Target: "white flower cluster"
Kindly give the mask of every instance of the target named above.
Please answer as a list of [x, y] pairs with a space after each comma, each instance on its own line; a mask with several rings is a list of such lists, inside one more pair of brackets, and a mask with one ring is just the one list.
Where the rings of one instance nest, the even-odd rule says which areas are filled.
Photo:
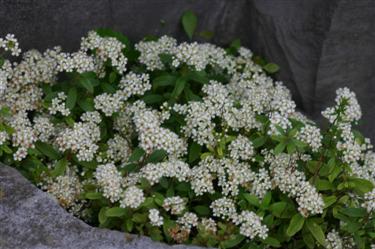
[[311, 185], [307, 180], [306, 182], [305, 176], [302, 172], [298, 171], [292, 167], [295, 163], [292, 157], [286, 154], [282, 154], [275, 157], [271, 164], [271, 169], [273, 177], [272, 180], [277, 187], [284, 193], [287, 193], [289, 197], [295, 198], [299, 206], [298, 210], [302, 215], [306, 217], [310, 214], [318, 214], [323, 212], [324, 205], [325, 205], [321, 195], [318, 192], [315, 187]]
[[13, 127], [14, 131], [12, 135], [12, 145], [15, 147], [19, 147], [13, 156], [15, 161], [20, 161], [26, 157], [27, 155], [27, 149], [29, 148], [33, 148], [35, 147], [34, 143], [35, 143], [37, 139], [37, 135], [36, 135], [31, 123], [27, 116], [26, 112], [21, 112], [16, 115], [13, 118], [11, 125]]
[[[94, 111], [93, 115], [83, 115], [83, 122], [79, 122], [75, 123], [73, 128], [66, 128], [56, 137], [56, 142], [60, 151], [65, 151], [69, 149], [73, 152], [76, 153], [77, 157], [80, 161], [89, 161], [93, 160], [96, 153], [99, 147], [96, 142], [100, 140], [100, 129], [98, 125], [101, 119], [98, 113]], [[88, 116], [92, 119], [87, 119]]]
[[3, 145], [9, 138], [9, 137], [8, 133], [4, 131], [0, 131], [0, 145]]
[[57, 97], [52, 100], [52, 103], [50, 107], [49, 108], [49, 113], [52, 115], [54, 115], [58, 113], [62, 113], [60, 114], [64, 116], [68, 116], [70, 115], [70, 111], [65, 105], [65, 101], [67, 97], [65, 93], [63, 92], [59, 92]]
[[67, 167], [65, 174], [59, 176], [54, 179], [50, 177], [46, 179], [46, 182], [42, 185], [42, 189], [46, 191], [50, 194], [55, 197], [61, 206], [68, 209], [74, 207], [79, 201], [79, 196], [83, 191], [83, 187], [80, 180], [77, 175], [74, 168]]
[[101, 37], [94, 31], [90, 31], [87, 37], [82, 38], [81, 46], [81, 50], [85, 52], [90, 51], [88, 50], [94, 51], [95, 55], [100, 61], [103, 65], [109, 58], [111, 60], [111, 64], [121, 73], [125, 72], [126, 70], [127, 59], [123, 53], [123, 49], [125, 49], [125, 45], [115, 38], [111, 37]]
[[17, 56], [21, 53], [21, 49], [19, 48], [19, 44], [17, 39], [16, 39], [14, 34], [8, 34], [4, 37], [6, 38], [0, 38], [0, 49], [4, 49], [6, 51], [10, 51], [12, 55], [13, 56]]
[[217, 199], [211, 203], [210, 208], [212, 209], [213, 215], [213, 216], [218, 217], [224, 219], [232, 219], [236, 214], [236, 207], [234, 201], [231, 199], [226, 197], [222, 197], [222, 198]]
[[110, 161], [117, 162], [126, 163], [128, 159], [131, 154], [131, 148], [129, 144], [128, 140], [127, 140], [118, 134], [115, 134], [113, 138], [109, 139], [107, 142], [108, 148], [106, 152], [106, 158]]
[[128, 207], [133, 208], [137, 208], [143, 203], [145, 199], [143, 191], [139, 188], [135, 186], [130, 186], [124, 191], [122, 199], [120, 202], [120, 207], [124, 208]]
[[[330, 107], [323, 111], [322, 115], [328, 119], [330, 123], [334, 123], [335, 121], [350, 122], [357, 121], [361, 119], [362, 114], [360, 106], [356, 98], [355, 93], [351, 91], [347, 87], [343, 88], [340, 88], [335, 91], [337, 95], [335, 100], [337, 105], [334, 107]], [[338, 112], [340, 108], [345, 108], [341, 115], [342, 116], [338, 116]]]
[[234, 141], [233, 140], [229, 146], [230, 154], [233, 159], [240, 160], [250, 160], [254, 152], [252, 144], [250, 140], [242, 135], [239, 135]]
[[305, 126], [301, 128], [301, 130], [297, 133], [296, 138], [307, 144], [311, 147], [312, 151], [317, 152], [321, 146], [322, 145], [322, 141], [321, 143], [323, 137], [320, 132], [320, 130], [318, 127], [308, 124], [305, 125]]
[[180, 182], [187, 180], [191, 176], [191, 172], [190, 168], [188, 164], [184, 162], [179, 160], [171, 159], [171, 160], [155, 164], [150, 163], [141, 168], [140, 176], [148, 180], [151, 185], [158, 183], [162, 177], [176, 178]]
[[164, 219], [160, 214], [159, 210], [158, 210], [154, 208], [149, 210], [149, 215], [148, 215], [151, 225], [156, 226], [162, 226], [164, 221]]
[[185, 212], [184, 215], [178, 218], [177, 221], [178, 224], [182, 225], [182, 229], [185, 229], [190, 231], [192, 228], [197, 226], [198, 224], [198, 218], [196, 214], [191, 212]]
[[151, 153], [155, 150], [160, 149], [164, 149], [168, 154], [172, 156], [177, 157], [181, 156], [185, 154], [187, 150], [187, 146], [184, 140], [178, 137], [178, 135], [166, 128], [161, 127], [162, 121], [163, 121], [160, 116], [160, 113], [156, 111], [149, 108], [146, 108], [144, 102], [138, 102], [138, 105], [134, 105], [133, 117], [133, 121], [135, 126], [138, 133], [138, 138], [141, 146], [147, 153]]
[[235, 216], [233, 220], [236, 225], [240, 225], [240, 233], [245, 236], [251, 239], [258, 237], [262, 239], [266, 239], [268, 235], [268, 230], [267, 226], [263, 225], [262, 226], [261, 220], [262, 222], [262, 217], [260, 217], [253, 212], [249, 211], [242, 211], [241, 213]]
[[71, 54], [69, 53], [59, 53], [58, 56], [58, 63], [57, 70], [61, 72], [71, 72], [76, 71], [79, 73], [89, 72], [92, 71], [96, 71], [97, 69], [95, 65], [95, 61], [93, 57], [88, 55], [84, 52], [83, 51], [79, 51]]
[[140, 53], [140, 55], [138, 59], [140, 63], [145, 64], [148, 70], [151, 71], [158, 69], [161, 70], [165, 67], [164, 66], [160, 58], [160, 54], [172, 54], [175, 49], [177, 45], [177, 41], [173, 38], [167, 36], [163, 36], [156, 41], [142, 41], [136, 44], [135, 47]]
[[329, 232], [326, 237], [326, 248], [329, 249], [342, 249], [344, 248], [342, 239], [341, 238], [339, 234], [339, 233], [334, 230], [333, 230]]
[[151, 86], [148, 74], [137, 74], [133, 72], [129, 72], [126, 76], [121, 79], [120, 82], [119, 86], [121, 90], [124, 100], [128, 99], [130, 96], [137, 95], [143, 95], [146, 91], [150, 90], [152, 86]]
[[116, 202], [117, 201], [121, 198], [122, 190], [121, 185], [122, 187], [122, 178], [121, 174], [113, 163], [109, 163], [107, 164], [99, 165], [97, 166], [96, 171], [94, 175], [97, 181], [98, 185], [102, 188], [103, 196], [107, 198], [112, 202]]
[[34, 117], [33, 123], [34, 121], [34, 125], [33, 127], [36, 135], [40, 141], [44, 142], [48, 142], [50, 138], [54, 135], [55, 131], [55, 128], [53, 124], [48, 117], [40, 116], [35, 118]]
[[182, 213], [185, 209], [186, 205], [186, 200], [178, 196], [173, 196], [175, 197], [169, 197], [164, 199], [163, 203], [163, 207], [166, 211], [170, 211], [172, 213], [170, 214], [178, 215]]
[[202, 218], [200, 224], [204, 230], [210, 233], [211, 233], [215, 234], [217, 231], [217, 225], [215, 221], [211, 218]]
[[366, 209], [368, 213], [375, 212], [375, 187], [373, 190], [367, 193], [365, 193], [364, 198], [364, 203], [362, 205], [363, 208], [367, 208]]

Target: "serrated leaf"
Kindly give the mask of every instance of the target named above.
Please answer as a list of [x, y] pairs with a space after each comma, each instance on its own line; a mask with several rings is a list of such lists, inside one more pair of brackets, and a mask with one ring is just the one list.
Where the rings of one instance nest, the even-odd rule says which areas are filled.
[[190, 39], [192, 39], [194, 33], [197, 25], [198, 19], [196, 15], [191, 11], [186, 11], [183, 13], [182, 20], [182, 24], [185, 32], [189, 38]]
[[305, 220], [303, 216], [301, 214], [297, 213], [292, 218], [290, 222], [286, 232], [289, 237], [291, 237], [299, 231], [301, 230], [304, 224]]
[[105, 213], [106, 216], [109, 217], [120, 217], [126, 214], [126, 209], [119, 207], [113, 207], [108, 209], [107, 209]]
[[71, 110], [75, 107], [77, 99], [77, 89], [75, 87], [71, 87], [73, 88], [70, 88], [67, 96], [66, 103], [66, 107]]
[[307, 229], [309, 230], [312, 235], [317, 241], [317, 242], [323, 246], [325, 246], [325, 236], [323, 231], [321, 227], [311, 219], [308, 219], [305, 224], [306, 224]]

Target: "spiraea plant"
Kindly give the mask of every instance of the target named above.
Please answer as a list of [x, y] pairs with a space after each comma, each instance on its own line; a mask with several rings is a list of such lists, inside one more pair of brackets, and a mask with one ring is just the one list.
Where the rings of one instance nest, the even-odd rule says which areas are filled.
[[[145, 40], [133, 45], [122, 34], [102, 29], [87, 33], [78, 52], [68, 53], [57, 47], [41, 53], [34, 50], [23, 53], [17, 64], [3, 58], [0, 63], [1, 116], [0, 131], [0, 153], [2, 162], [15, 167], [41, 188], [51, 194], [67, 210], [90, 224], [131, 233], [146, 235], [155, 240], [171, 243], [183, 243], [225, 248], [375, 248], [375, 154], [369, 141], [353, 128], [361, 116], [361, 110], [354, 93], [347, 88], [337, 89], [336, 105], [321, 112], [331, 124], [324, 131], [298, 111], [287, 88], [280, 82], [276, 82], [269, 76], [279, 68], [275, 65], [265, 62], [235, 41], [226, 49], [208, 43], [186, 42], [180, 43], [168, 36]], [[4, 53], [20, 54], [17, 41], [11, 34], [0, 40], [0, 47]], [[184, 24], [189, 31], [189, 19]]]

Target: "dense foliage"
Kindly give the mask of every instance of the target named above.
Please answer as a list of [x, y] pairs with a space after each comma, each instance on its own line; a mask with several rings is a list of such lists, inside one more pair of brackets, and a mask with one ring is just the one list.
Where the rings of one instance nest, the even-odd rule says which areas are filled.
[[[361, 117], [361, 110], [353, 92], [346, 88], [337, 90], [336, 105], [322, 112], [331, 125], [323, 132], [311, 121], [296, 110], [289, 92], [281, 82], [274, 82], [269, 75], [278, 70], [276, 65], [265, 62], [235, 41], [226, 50], [207, 43], [180, 43], [170, 37], [150, 38], [133, 45], [122, 34], [102, 29], [83, 37], [80, 50], [73, 53], [65, 53], [58, 47], [42, 53], [33, 50], [26, 52], [17, 64], [0, 58], [0, 90], [1, 98], [0, 149], [1, 161], [17, 168], [36, 184], [56, 198], [63, 207], [91, 224], [127, 232], [147, 235], [156, 240], [171, 243], [188, 243], [221, 248], [258, 248], [273, 247], [296, 248], [374, 248], [375, 208], [375, 154], [369, 141], [352, 128]], [[9, 34], [0, 43], [4, 53], [20, 54], [17, 40]], [[194, 17], [188, 14], [183, 21], [186, 30], [191, 34], [195, 24]]]

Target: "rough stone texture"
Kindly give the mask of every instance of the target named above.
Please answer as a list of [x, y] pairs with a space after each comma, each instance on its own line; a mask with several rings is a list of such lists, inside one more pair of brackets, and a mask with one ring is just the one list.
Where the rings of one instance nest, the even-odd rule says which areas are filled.
[[200, 249], [197, 247], [187, 246], [181, 245], [171, 246], [151, 241], [148, 237], [131, 236], [127, 234], [116, 231], [91, 227], [68, 213], [58, 205], [56, 201], [27, 181], [16, 169], [0, 164], [0, 249], [174, 249]]
[[281, 1], [273, 0], [249, 0], [249, 20], [251, 40], [249, 45], [256, 53], [265, 55], [267, 59], [275, 62], [281, 66], [281, 71], [277, 74], [277, 78], [283, 81], [291, 90], [298, 107], [309, 116], [321, 124], [326, 125], [320, 113], [325, 107], [333, 105], [336, 88], [347, 86], [356, 93], [363, 110], [363, 119], [360, 125], [361, 131], [375, 142], [375, 112], [373, 107], [375, 96], [375, 72], [374, 68], [375, 60], [375, 1], [369, 0], [327, 0], [285, 0]]

